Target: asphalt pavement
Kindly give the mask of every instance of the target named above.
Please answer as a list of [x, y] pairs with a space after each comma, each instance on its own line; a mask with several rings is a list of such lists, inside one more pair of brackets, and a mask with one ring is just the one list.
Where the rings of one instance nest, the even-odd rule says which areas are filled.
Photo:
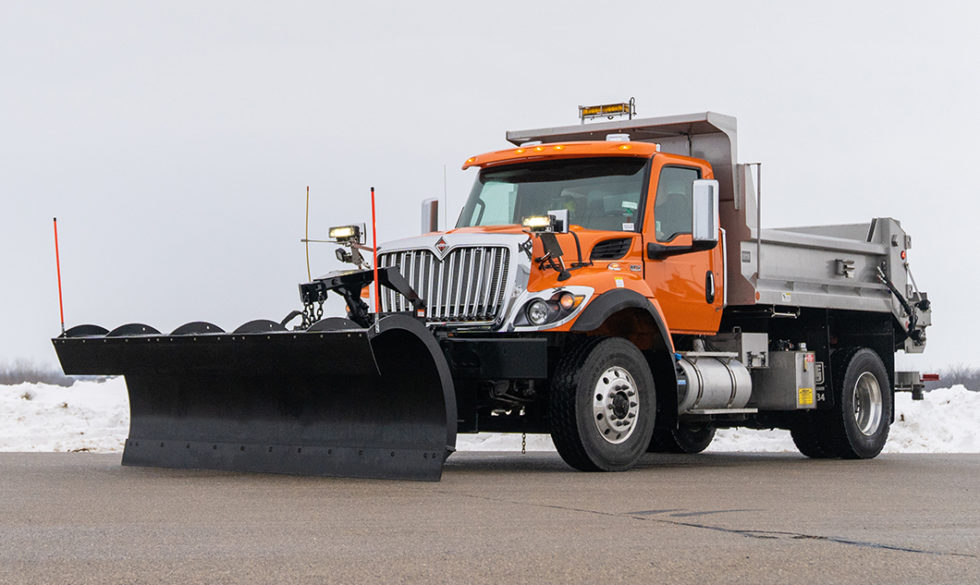
[[813, 461], [794, 454], [706, 454], [695, 456], [649, 456], [638, 469], [623, 473], [582, 473], [571, 470], [554, 453], [459, 453], [450, 458], [440, 483], [322, 478], [122, 467], [119, 454], [0, 454], [0, 583], [485, 583], [638, 584], [661, 583], [980, 583], [980, 455], [885, 455], [871, 461]]

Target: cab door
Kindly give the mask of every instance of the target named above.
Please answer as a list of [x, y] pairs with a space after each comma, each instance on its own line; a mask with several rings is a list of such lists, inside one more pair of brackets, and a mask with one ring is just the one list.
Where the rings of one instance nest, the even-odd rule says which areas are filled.
[[721, 243], [711, 250], [681, 252], [692, 245], [693, 197], [693, 181], [703, 178], [713, 178], [710, 167], [686, 158], [660, 155], [654, 158], [644, 228], [644, 246], [645, 278], [664, 312], [666, 323], [672, 333], [693, 334], [708, 334], [717, 332], [723, 306], [723, 269]]

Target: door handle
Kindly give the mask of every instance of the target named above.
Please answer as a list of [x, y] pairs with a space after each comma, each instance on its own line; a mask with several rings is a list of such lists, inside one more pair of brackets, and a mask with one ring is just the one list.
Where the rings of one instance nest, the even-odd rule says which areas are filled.
[[710, 270], [706, 272], [705, 283], [705, 297], [707, 303], [712, 304], [715, 300], [715, 280], [713, 272]]

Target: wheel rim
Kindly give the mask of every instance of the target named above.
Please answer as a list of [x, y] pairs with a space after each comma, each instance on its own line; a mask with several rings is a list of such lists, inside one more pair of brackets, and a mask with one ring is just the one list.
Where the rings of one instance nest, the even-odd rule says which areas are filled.
[[871, 436], [877, 431], [880, 424], [883, 409], [881, 389], [876, 377], [871, 372], [863, 372], [854, 385], [854, 420], [859, 431], [866, 436]]
[[618, 444], [627, 440], [634, 433], [639, 412], [639, 400], [634, 379], [628, 371], [621, 367], [610, 367], [599, 376], [593, 392], [593, 420], [600, 436], [609, 443]]

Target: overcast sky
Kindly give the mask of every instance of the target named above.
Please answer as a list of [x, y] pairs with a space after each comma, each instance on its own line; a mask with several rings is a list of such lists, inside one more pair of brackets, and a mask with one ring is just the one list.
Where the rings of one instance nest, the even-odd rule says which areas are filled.
[[[869, 221], [873, 216], [895, 216], [912, 236], [911, 262], [917, 282], [934, 300], [934, 322], [925, 356], [898, 359], [901, 366], [927, 368], [959, 363], [977, 365], [978, 204], [975, 169], [980, 158], [980, 45], [976, 4], [928, 2], [686, 2], [301, 3], [199, 2], [16, 2], [0, 1], [0, 236], [3, 264], [0, 298], [0, 363], [21, 358], [52, 365], [57, 361], [48, 339], [60, 333], [51, 218], [58, 215], [66, 321], [112, 327], [137, 320], [167, 332], [185, 322], [205, 319], [230, 330], [253, 318], [280, 319], [299, 304], [296, 284], [307, 279], [303, 244], [305, 188], [311, 186], [311, 237], [324, 237], [328, 226], [370, 220], [369, 187], [377, 187], [380, 241], [417, 234], [420, 199], [442, 195], [446, 168], [451, 222], [469, 188], [474, 172], [458, 170], [467, 156], [505, 147], [504, 131], [577, 123], [577, 105], [635, 99], [641, 117], [712, 110], [738, 117], [740, 161], [763, 161], [763, 227]], [[331, 245], [311, 249], [314, 274], [338, 268]]]

